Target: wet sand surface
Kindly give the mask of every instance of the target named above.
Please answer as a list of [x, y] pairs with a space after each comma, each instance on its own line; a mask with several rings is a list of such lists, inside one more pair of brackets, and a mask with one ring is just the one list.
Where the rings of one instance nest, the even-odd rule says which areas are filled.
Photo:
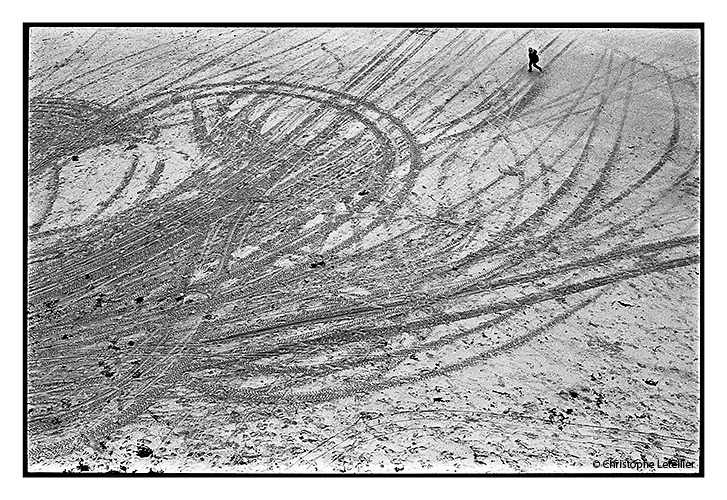
[[[695, 30], [348, 28], [32, 28], [30, 41], [28, 207], [28, 439], [30, 471], [391, 473], [599, 472], [593, 461], [682, 459], [699, 467], [700, 343], [700, 38]], [[537, 48], [543, 72], [527, 70], [527, 47]]]

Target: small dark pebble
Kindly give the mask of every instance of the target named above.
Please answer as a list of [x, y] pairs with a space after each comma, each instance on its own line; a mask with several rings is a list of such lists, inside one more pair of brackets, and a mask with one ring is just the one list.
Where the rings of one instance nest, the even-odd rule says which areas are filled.
[[136, 452], [139, 457], [144, 458], [151, 456], [153, 454], [153, 450], [145, 445], [141, 444], [140, 446], [139, 444]]

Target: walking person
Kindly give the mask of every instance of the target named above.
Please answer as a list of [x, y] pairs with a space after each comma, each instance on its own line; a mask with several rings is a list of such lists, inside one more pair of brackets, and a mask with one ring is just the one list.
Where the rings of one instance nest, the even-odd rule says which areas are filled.
[[532, 68], [533, 66], [539, 70], [541, 72], [542, 72], [542, 68], [537, 64], [539, 60], [539, 57], [536, 50], [532, 48], [528, 48], [529, 56], [529, 67], [528, 72], [532, 72]]

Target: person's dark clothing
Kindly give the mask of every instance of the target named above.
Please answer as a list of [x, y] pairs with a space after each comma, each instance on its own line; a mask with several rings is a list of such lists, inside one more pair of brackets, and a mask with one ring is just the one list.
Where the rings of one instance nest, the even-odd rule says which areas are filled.
[[534, 66], [541, 72], [542, 72], [542, 68], [537, 64], [539, 60], [539, 57], [536, 50], [532, 49], [529, 49], [529, 67], [528, 71], [532, 73], [532, 67]]

